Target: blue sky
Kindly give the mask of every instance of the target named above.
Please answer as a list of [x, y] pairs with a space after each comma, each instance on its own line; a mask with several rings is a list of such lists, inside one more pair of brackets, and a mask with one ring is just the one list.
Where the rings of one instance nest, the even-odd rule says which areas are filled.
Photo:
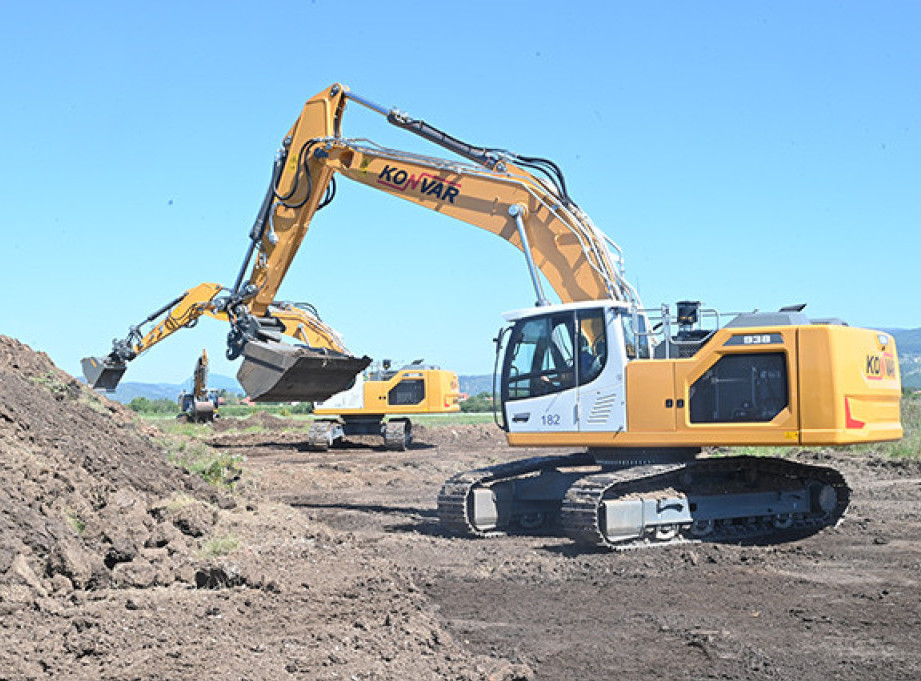
[[[553, 159], [565, 172], [571, 196], [625, 252], [628, 277], [648, 307], [689, 298], [731, 312], [806, 302], [813, 317], [839, 316], [858, 326], [921, 327], [917, 282], [921, 247], [921, 5], [911, 2], [413, 2], [38, 2], [0, 5], [0, 199], [4, 239], [0, 331], [47, 353], [63, 369], [78, 375], [80, 356], [107, 353], [112, 339], [184, 290], [204, 280], [232, 284], [246, 251], [248, 231], [263, 196], [275, 150], [306, 99], [336, 81], [385, 106], [395, 106], [470, 142]], [[341, 179], [337, 200], [317, 217], [279, 294], [313, 303], [356, 353], [409, 360], [419, 357], [462, 373], [489, 373], [502, 312], [530, 305], [534, 298], [523, 256], [497, 237]], [[234, 374], [236, 366], [222, 359], [226, 327], [205, 319], [196, 328], [181, 331], [133, 362], [125, 380], [177, 383], [190, 375], [197, 355], [207, 347], [215, 373]], [[343, 131], [401, 148], [419, 149], [416, 141], [354, 104], [347, 113]]]

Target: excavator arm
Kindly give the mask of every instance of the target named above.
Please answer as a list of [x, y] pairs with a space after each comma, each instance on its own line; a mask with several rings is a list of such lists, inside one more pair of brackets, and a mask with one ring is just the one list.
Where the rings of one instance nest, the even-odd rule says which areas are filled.
[[[127, 362], [134, 359], [143, 352], [180, 329], [194, 326], [202, 315], [218, 316], [213, 300], [224, 287], [213, 283], [203, 283], [189, 290], [149, 315], [139, 324], [131, 326], [127, 338], [113, 340], [113, 347], [109, 354], [103, 357], [87, 357], [82, 359], [82, 370], [89, 384], [95, 388], [114, 390], [127, 368]], [[141, 328], [148, 323], [155, 323], [146, 333]]]
[[207, 351], [203, 349], [201, 356], [197, 359], [195, 368], [193, 374], [193, 395], [196, 400], [203, 401], [207, 399], [208, 368], [209, 364], [208, 360]]
[[[125, 363], [180, 328], [192, 325], [203, 313], [230, 322], [227, 358], [245, 357], [237, 377], [251, 398], [271, 401], [323, 399], [343, 389], [371, 360], [351, 356], [334, 331], [305, 309], [276, 302], [277, 293], [315, 215], [334, 198], [336, 174], [372, 188], [492, 232], [524, 252], [538, 305], [549, 304], [540, 273], [562, 302], [610, 299], [638, 304], [636, 293], [624, 278], [620, 251], [570, 198], [561, 171], [549, 160], [518, 155], [504, 150], [470, 145], [420, 120], [416, 120], [395, 109], [385, 109], [336, 84], [307, 101], [276, 155], [269, 186], [249, 235], [250, 242], [234, 285], [219, 297], [220, 285], [203, 283], [144, 321], [164, 317], [144, 336], [133, 326], [127, 340], [117, 341], [108, 357], [84, 359], [84, 372], [95, 387], [114, 388], [125, 369]], [[366, 140], [342, 137], [342, 119], [350, 100], [385, 116], [390, 123], [444, 148], [461, 158], [445, 159], [380, 147]], [[285, 334], [311, 346], [303, 349], [278, 342]]]
[[[273, 299], [316, 213], [332, 199], [336, 174], [494, 233], [525, 252], [539, 304], [547, 302], [538, 274], [538, 269], [563, 302], [608, 299], [636, 302], [636, 293], [623, 277], [620, 251], [569, 197], [563, 177], [556, 165], [544, 159], [520, 156], [503, 150], [472, 146], [397, 110], [380, 107], [336, 84], [307, 101], [297, 123], [291, 128], [276, 159], [273, 181], [251, 235], [252, 244], [234, 292], [245, 291], [252, 311], [258, 315]], [[342, 119], [347, 101], [354, 101], [386, 116], [389, 122], [453, 152], [468, 160], [449, 160], [380, 147], [366, 141], [341, 136]], [[242, 284], [242, 274], [255, 257], [249, 281]]]
[[[227, 298], [219, 296], [225, 287], [215, 283], [202, 283], [179, 296], [154, 312], [138, 324], [130, 327], [126, 338], [113, 340], [113, 347], [108, 355], [101, 357], [87, 357], [82, 360], [82, 369], [88, 383], [97, 389], [114, 390], [127, 369], [127, 363], [182, 328], [193, 328], [203, 315], [223, 321], [230, 321], [231, 317], [227, 310]], [[256, 325], [263, 337], [276, 338], [283, 334], [310, 347], [323, 349], [346, 356], [347, 351], [341, 338], [335, 330], [323, 323], [314, 309], [304, 304], [274, 302], [266, 311], [267, 315], [262, 322], [248, 318]], [[146, 332], [142, 327], [149, 322], [153, 324]]]

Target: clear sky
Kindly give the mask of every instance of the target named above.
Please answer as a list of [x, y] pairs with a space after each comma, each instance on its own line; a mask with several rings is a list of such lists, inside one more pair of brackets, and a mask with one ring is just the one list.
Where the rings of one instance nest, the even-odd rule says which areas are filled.
[[[80, 356], [108, 353], [112, 339], [188, 288], [205, 280], [232, 285], [245, 254], [247, 235], [266, 188], [274, 152], [306, 99], [337, 81], [381, 105], [397, 107], [467, 141], [553, 159], [563, 168], [572, 197], [625, 251], [627, 274], [648, 307], [690, 298], [730, 312], [805, 302], [812, 317], [839, 316], [858, 326], [921, 327], [918, 280], [921, 263], [921, 2], [550, 2], [546, 1], [388, 2], [35, 2], [0, 3], [0, 197], [2, 232], [0, 331], [48, 353], [61, 368], [77, 375]], [[530, 305], [535, 298], [521, 252], [487, 233], [341, 179], [337, 200], [317, 216], [280, 292], [281, 298], [312, 301], [355, 353], [409, 360], [419, 357], [462, 373], [489, 373], [502, 312]], [[178, 383], [189, 376], [201, 348], [208, 348], [214, 372], [233, 375], [237, 367], [223, 360], [225, 325], [206, 318], [195, 328], [181, 331], [133, 362], [124, 380]], [[354, 104], [346, 114], [344, 134], [415, 150], [418, 143]]]

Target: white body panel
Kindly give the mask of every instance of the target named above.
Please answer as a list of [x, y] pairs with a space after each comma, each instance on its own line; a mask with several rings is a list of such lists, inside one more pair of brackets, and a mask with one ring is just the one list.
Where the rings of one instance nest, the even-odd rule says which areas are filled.
[[597, 379], [578, 388], [579, 413], [580, 417], [578, 430], [584, 432], [620, 432], [626, 430], [626, 391], [623, 364], [616, 357], [609, 357], [607, 365]]
[[615, 308], [608, 307], [605, 312], [605, 324], [607, 340], [607, 361], [600, 375], [593, 381], [579, 387], [579, 403], [580, 415], [579, 430], [583, 432], [620, 432], [626, 430], [626, 401], [625, 368], [627, 361], [621, 316], [625, 312], [625, 308]]
[[364, 376], [360, 372], [355, 379], [354, 385], [349, 389], [336, 394], [324, 401], [315, 403], [315, 408], [319, 409], [330, 410], [364, 409]]
[[576, 390], [568, 390], [562, 392], [530, 398], [517, 400], [508, 404], [507, 409], [509, 432], [573, 432], [578, 429], [577, 418], [578, 419]]
[[621, 432], [626, 430], [626, 401], [625, 368], [627, 360], [621, 317], [628, 309], [622, 303], [594, 302], [547, 306], [518, 311], [504, 315], [511, 321], [518, 321], [534, 317], [576, 310], [587, 310], [605, 308], [604, 321], [607, 351], [604, 366], [599, 375], [583, 385], [543, 395], [509, 400], [504, 404], [508, 430], [512, 433], [580, 432]]

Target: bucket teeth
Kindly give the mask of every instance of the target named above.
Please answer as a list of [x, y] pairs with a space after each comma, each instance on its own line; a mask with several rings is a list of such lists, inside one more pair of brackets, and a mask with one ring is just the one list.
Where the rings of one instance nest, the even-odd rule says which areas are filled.
[[93, 389], [100, 389], [110, 392], [114, 391], [127, 368], [124, 362], [115, 361], [108, 357], [86, 357], [81, 360], [82, 371], [87, 382]]
[[371, 360], [369, 357], [358, 357], [275, 342], [252, 341], [246, 344], [243, 352], [244, 360], [237, 374], [238, 380], [251, 400], [265, 402], [308, 401], [314, 402], [325, 400], [337, 393], [347, 389], [352, 385], [356, 375], [367, 367]]

